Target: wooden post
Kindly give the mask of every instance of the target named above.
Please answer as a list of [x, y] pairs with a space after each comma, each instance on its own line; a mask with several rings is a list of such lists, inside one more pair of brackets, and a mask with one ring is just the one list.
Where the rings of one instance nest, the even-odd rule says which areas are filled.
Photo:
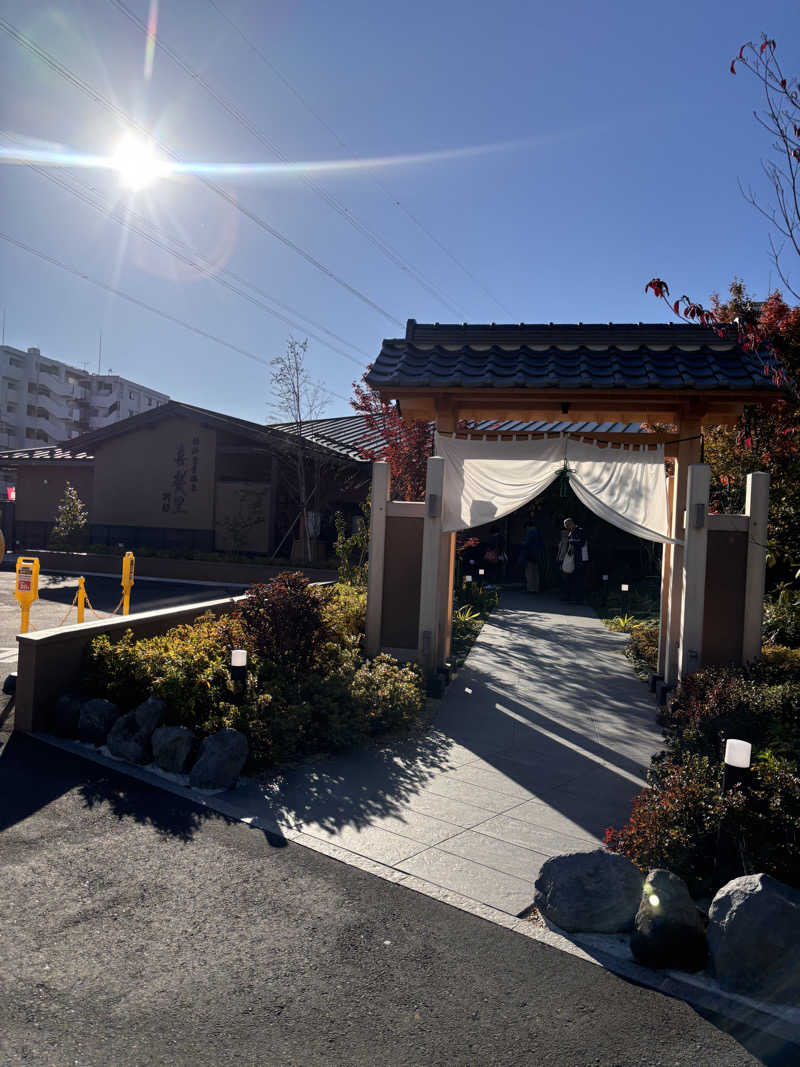
[[[680, 438], [676, 462], [672, 520], [672, 538], [682, 541], [684, 536], [684, 523], [688, 469], [690, 464], [699, 462], [701, 423], [698, 418], [683, 420], [679, 426]], [[665, 646], [664, 679], [669, 684], [676, 684], [679, 674], [679, 647], [681, 614], [683, 594], [683, 561], [684, 549], [682, 545], [672, 545], [668, 610], [668, 624]]]
[[[665, 673], [667, 640], [669, 629], [669, 607], [671, 563], [673, 546], [666, 542], [662, 547], [662, 568], [660, 596], [659, 643], [658, 649], [657, 672], [663, 677]], [[668, 530], [672, 530], [672, 517], [674, 510], [674, 474], [667, 477], [667, 506]]]
[[420, 661], [428, 675], [436, 670], [440, 662], [440, 618], [442, 613], [440, 571], [442, 564], [442, 499], [444, 483], [444, 459], [436, 456], [428, 458], [427, 465], [425, 512], [423, 536], [420, 599], [420, 615], [418, 645]]
[[702, 665], [702, 642], [704, 617], [708, 527], [708, 506], [710, 483], [710, 468], [704, 464], [693, 464], [688, 468], [686, 518], [684, 536], [682, 579], [683, 592], [681, 608], [679, 644], [679, 669], [681, 677], [693, 673]]
[[372, 471], [371, 502], [366, 620], [366, 652], [368, 656], [376, 656], [380, 650], [380, 635], [381, 635], [387, 504], [390, 493], [390, 468], [388, 463], [381, 461], [374, 461]]
[[762, 624], [766, 561], [766, 550], [770, 475], [764, 471], [748, 474], [746, 481], [746, 502], [745, 511], [748, 517], [748, 541], [746, 567], [742, 662], [747, 663], [760, 658], [762, 643]]

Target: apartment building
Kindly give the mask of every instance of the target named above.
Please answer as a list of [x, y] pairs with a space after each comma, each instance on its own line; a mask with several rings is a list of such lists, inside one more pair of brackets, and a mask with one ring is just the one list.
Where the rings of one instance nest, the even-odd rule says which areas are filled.
[[[96, 374], [41, 355], [38, 348], [29, 348], [25, 351], [3, 344], [0, 348], [0, 448], [5, 449], [47, 446], [67, 441], [91, 430], [104, 428], [118, 421], [151, 409], [168, 402], [168, 396], [114, 374]], [[8, 482], [0, 475], [0, 488]]]

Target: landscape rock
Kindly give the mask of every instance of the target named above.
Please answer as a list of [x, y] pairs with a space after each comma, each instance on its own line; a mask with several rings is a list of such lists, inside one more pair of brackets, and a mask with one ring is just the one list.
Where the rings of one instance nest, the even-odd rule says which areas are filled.
[[243, 734], [235, 730], [223, 729], [205, 739], [201, 747], [199, 757], [190, 773], [190, 785], [195, 788], [204, 789], [228, 789], [234, 787], [247, 759], [249, 749], [247, 741]]
[[76, 738], [78, 734], [80, 712], [82, 703], [81, 698], [73, 694], [65, 694], [59, 697], [51, 711], [49, 719], [50, 731], [56, 736], [66, 738]]
[[632, 953], [638, 962], [653, 968], [674, 968], [697, 972], [705, 967], [707, 956], [707, 945], [703, 921], [684, 881], [667, 870], [654, 869], [649, 872], [643, 890], [630, 941]]
[[195, 739], [194, 734], [184, 726], [164, 726], [156, 729], [152, 736], [151, 742], [154, 762], [163, 770], [179, 774], [184, 772], [194, 745]]
[[164, 715], [164, 703], [160, 699], [151, 697], [133, 711], [116, 720], [108, 735], [107, 746], [112, 755], [136, 764], [145, 764], [152, 761], [151, 737]]
[[707, 932], [712, 970], [724, 989], [779, 1003], [797, 1006], [800, 1002], [800, 891], [762, 873], [739, 877], [729, 882], [718, 891], [711, 905]]
[[625, 856], [599, 848], [592, 851], [573, 852], [550, 858], [543, 865], [535, 884], [534, 904], [546, 918], [566, 931], [575, 931], [609, 933], [628, 931], [632, 928], [641, 896], [644, 879], [642, 872]]
[[84, 702], [81, 706], [79, 715], [78, 734], [80, 740], [99, 746], [103, 745], [112, 727], [121, 714], [119, 708], [109, 701], [101, 698], [97, 698]]

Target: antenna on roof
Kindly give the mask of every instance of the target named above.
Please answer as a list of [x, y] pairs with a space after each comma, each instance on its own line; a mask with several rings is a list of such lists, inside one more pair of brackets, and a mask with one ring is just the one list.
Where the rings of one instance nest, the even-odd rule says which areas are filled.
[[5, 339], [6, 317], [6, 308], [4, 305], [3, 309], [2, 324], [2, 339], [1, 343], [5, 346]]
[[102, 331], [99, 331], [98, 364], [97, 372], [99, 376], [101, 372], [102, 344]]

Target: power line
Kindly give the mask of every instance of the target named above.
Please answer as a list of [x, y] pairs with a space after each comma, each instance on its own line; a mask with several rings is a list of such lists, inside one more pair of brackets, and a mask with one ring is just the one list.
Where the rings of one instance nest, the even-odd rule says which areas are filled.
[[[28, 38], [0, 16], [0, 28], [19, 44], [65, 80], [115, 115], [131, 129], [135, 130], [154, 143], [164, 154], [178, 162], [178, 155], [162, 142], [158, 141], [149, 130], [120, 107], [78, 76], [43, 48]], [[355, 287], [351, 285], [253, 211], [244, 206], [217, 184], [206, 178], [197, 176], [200, 182], [269, 234], [365, 304], [399, 327], [404, 329], [404, 324], [398, 319]]]
[[[310, 115], [330, 134], [341, 148], [352, 155], [352, 150], [331, 125], [315, 109], [291, 81], [253, 42], [231, 17], [219, 7], [215, 0], [206, 0], [215, 11], [237, 34], [250, 50], [254, 52], [279, 81], [284, 85]], [[392, 204], [402, 212], [476, 285], [499, 307], [509, 315], [514, 314], [430, 229], [400, 201], [380, 179], [371, 174], [371, 179], [389, 198]]]
[[[204, 338], [238, 353], [266, 367], [271, 367], [271, 361], [187, 322], [161, 309], [155, 307], [70, 265], [0, 231], [0, 239], [58, 268], [98, 287], [164, 319], [180, 326]], [[349, 403], [348, 399], [326, 389], [332, 396]]]
[[[218, 275], [213, 264], [185, 245], [189, 255], [185, 255], [156, 236], [160, 231], [155, 227], [151, 227], [154, 232], [148, 232], [148, 222], [142, 215], [132, 211], [123, 214], [90, 194], [88, 190], [80, 188], [34, 164], [26, 164], [30, 169], [73, 195], [105, 217], [110, 217], [124, 229], [135, 233], [194, 270], [282, 321], [291, 327], [305, 333], [343, 357], [358, 366], [363, 366], [362, 362], [286, 316], [276, 311]], [[144, 226], [135, 224], [134, 219], [142, 220]], [[176, 244], [183, 243], [167, 238]], [[349, 344], [341, 339], [343, 344]]]
[[[251, 123], [245, 114], [214, 89], [212, 85], [188, 64], [159, 36], [152, 37], [146, 24], [121, 0], [108, 0], [112, 5], [147, 37], [154, 41], [156, 47], [163, 51], [175, 64], [199, 85], [230, 115], [270, 152], [283, 162], [288, 163], [292, 162], [277, 144]], [[307, 176], [300, 176], [303, 183], [372, 244], [397, 267], [411, 276], [431, 295], [457, 314], [463, 316], [463, 312], [434, 285], [426, 280], [423, 274], [386, 241], [353, 213], [334, 196]]]

